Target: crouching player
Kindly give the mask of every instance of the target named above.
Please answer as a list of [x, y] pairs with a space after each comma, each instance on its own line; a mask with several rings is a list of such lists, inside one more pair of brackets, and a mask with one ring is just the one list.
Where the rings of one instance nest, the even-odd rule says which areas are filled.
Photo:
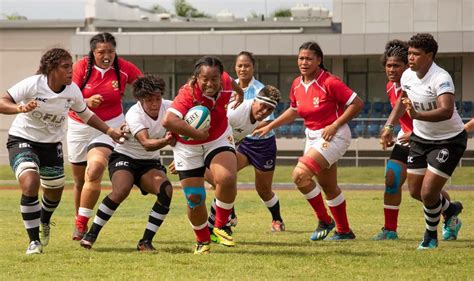
[[[227, 115], [233, 131], [234, 142], [239, 145], [237, 149], [237, 167], [239, 171], [249, 165], [253, 165], [256, 170], [256, 181], [255, 186], [258, 194], [272, 215], [272, 231], [284, 231], [285, 227], [280, 212], [280, 207], [278, 198], [272, 190], [271, 184], [265, 184], [265, 180], [268, 176], [267, 171], [263, 170], [265, 166], [270, 166], [274, 169], [274, 164], [276, 160], [275, 153], [270, 153], [274, 156], [270, 159], [266, 156], [270, 150], [276, 152], [276, 147], [271, 146], [268, 141], [264, 140], [257, 142], [248, 142], [246, 137], [256, 129], [267, 124], [266, 122], [276, 107], [280, 100], [281, 95], [279, 90], [273, 86], [267, 85], [259, 91], [254, 99], [244, 101], [241, 106], [234, 108], [233, 103], [229, 104]], [[214, 223], [215, 205], [215, 201], [213, 201], [208, 222], [211, 229]], [[206, 180], [213, 185], [213, 178], [206, 172]], [[211, 233], [211, 240], [218, 243], [217, 238]], [[269, 171], [273, 174], [273, 170]], [[232, 225], [232, 220], [229, 224]]]
[[143, 195], [150, 193], [156, 195], [157, 199], [150, 212], [147, 225], [142, 238], [137, 245], [137, 251], [151, 251], [155, 250], [152, 244], [153, 237], [165, 219], [169, 211], [172, 195], [172, 186], [166, 175], [166, 169], [161, 165], [159, 150], [167, 145], [175, 145], [175, 138], [161, 125], [161, 121], [172, 102], [161, 98], [165, 88], [165, 83], [161, 78], [151, 75], [146, 75], [135, 82], [133, 86], [133, 94], [138, 101], [126, 114], [126, 123], [130, 132], [134, 136], [124, 143], [116, 146], [109, 160], [109, 172], [112, 184], [112, 192], [105, 197], [99, 207], [90, 230], [80, 242], [82, 247], [90, 249], [96, 240], [100, 231], [114, 213], [118, 207], [128, 196], [134, 184], [139, 187]]

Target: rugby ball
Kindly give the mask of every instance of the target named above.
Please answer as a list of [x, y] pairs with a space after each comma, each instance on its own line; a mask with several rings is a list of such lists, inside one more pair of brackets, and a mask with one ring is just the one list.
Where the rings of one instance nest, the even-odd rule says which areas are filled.
[[[193, 107], [188, 111], [184, 117], [184, 119], [188, 125], [192, 127], [197, 129], [202, 128], [206, 128], [210, 126], [210, 112], [207, 107], [199, 105]], [[181, 136], [182, 138], [186, 140], [190, 139], [189, 137], [185, 136]]]

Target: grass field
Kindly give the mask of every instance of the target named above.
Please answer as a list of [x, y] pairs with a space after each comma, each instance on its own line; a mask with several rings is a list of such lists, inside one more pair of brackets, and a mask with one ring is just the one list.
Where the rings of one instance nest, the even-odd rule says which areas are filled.
[[[355, 279], [388, 280], [403, 280], [412, 279], [469, 280], [474, 278], [474, 191], [451, 191], [452, 198], [463, 201], [465, 210], [461, 216], [464, 222], [459, 241], [441, 242], [438, 249], [431, 251], [415, 251], [424, 231], [423, 215], [420, 203], [410, 198], [406, 191], [400, 213], [399, 226], [400, 241], [371, 242], [371, 237], [378, 232], [383, 222], [382, 191], [345, 191], [351, 226], [357, 236], [356, 241], [342, 242], [310, 242], [308, 238], [317, 224], [308, 204], [296, 190], [278, 190], [282, 212], [287, 228], [286, 232], [273, 234], [270, 230], [270, 216], [254, 190], [239, 191], [237, 201], [237, 212], [239, 223], [235, 230], [236, 248], [228, 248], [213, 244], [210, 256], [196, 256], [192, 254], [194, 242], [193, 233], [185, 215], [185, 201], [181, 191], [176, 188], [170, 214], [155, 238], [154, 244], [157, 249], [156, 253], [139, 253], [134, 249], [145, 227], [148, 213], [154, 201], [152, 196], [143, 197], [137, 190], [133, 191], [104, 228], [92, 250], [83, 249], [71, 239], [74, 217], [71, 189], [66, 190], [62, 202], [53, 217], [52, 238], [43, 255], [25, 256], [27, 238], [19, 211], [20, 191], [10, 189], [0, 189], [0, 224], [2, 228], [0, 243], [0, 280], [25, 279], [49, 280], [54, 279], [134, 280], [175, 279], [290, 279], [319, 280], [328, 279], [351, 280]], [[208, 192], [208, 203], [213, 196], [213, 192]], [[102, 199], [110, 190], [106, 190], [101, 195]]]

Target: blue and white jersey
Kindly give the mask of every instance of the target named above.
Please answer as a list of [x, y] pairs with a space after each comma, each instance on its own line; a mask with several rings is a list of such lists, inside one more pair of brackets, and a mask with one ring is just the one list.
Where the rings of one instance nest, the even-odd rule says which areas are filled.
[[[244, 91], [244, 100], [253, 100], [264, 86], [262, 83], [254, 78], [253, 77], [247, 88], [243, 89]], [[266, 135], [261, 137], [249, 135], [246, 136], [246, 138], [251, 139], [266, 139], [271, 137], [275, 135], [273, 130]], [[275, 119], [274, 113], [272, 113], [272, 114], [262, 121], [262, 122], [267, 121], [271, 121]], [[236, 79], [236, 82], [239, 83], [239, 79]]]

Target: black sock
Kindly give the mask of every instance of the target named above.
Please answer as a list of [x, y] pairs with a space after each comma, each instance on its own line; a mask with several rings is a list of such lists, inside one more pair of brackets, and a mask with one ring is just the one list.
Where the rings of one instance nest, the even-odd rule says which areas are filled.
[[22, 194], [20, 205], [21, 215], [30, 240], [30, 242], [35, 240], [40, 241], [39, 234], [40, 217], [41, 213], [41, 207], [37, 196], [30, 197]]

